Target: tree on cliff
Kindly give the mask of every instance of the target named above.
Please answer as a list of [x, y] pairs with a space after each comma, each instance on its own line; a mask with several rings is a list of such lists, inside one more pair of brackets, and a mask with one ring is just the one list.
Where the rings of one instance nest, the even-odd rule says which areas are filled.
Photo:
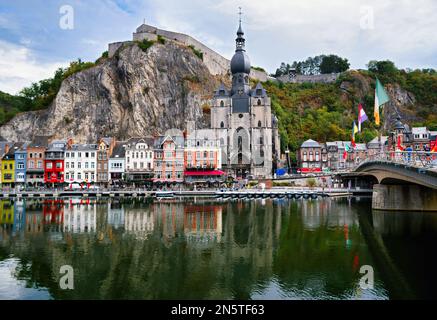
[[340, 73], [348, 70], [350, 65], [348, 59], [339, 57], [339, 56], [331, 54], [332, 55], [320, 55], [313, 57], [309, 57], [303, 61], [294, 61], [291, 65], [287, 63], [282, 62], [279, 68], [275, 72], [274, 76], [277, 77], [288, 74], [291, 69], [295, 70], [296, 74], [307, 75], [329, 74], [332, 73]]

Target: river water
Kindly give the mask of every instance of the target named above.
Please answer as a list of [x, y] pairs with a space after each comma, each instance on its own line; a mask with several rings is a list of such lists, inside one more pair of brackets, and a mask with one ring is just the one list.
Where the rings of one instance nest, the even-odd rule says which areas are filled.
[[[435, 287], [437, 283], [435, 250], [437, 243], [437, 214], [371, 211], [371, 198], [356, 198], [305, 200], [242, 200], [231, 202], [202, 200], [149, 202], [144, 199], [103, 200], [91, 199], [0, 201], [0, 299], [371, 299], [436, 298]], [[72, 266], [73, 273], [67, 282], [74, 285], [74, 289], [61, 289], [60, 282], [66, 281], [59, 269], [65, 265]], [[363, 265], [373, 270], [373, 285], [360, 286], [360, 280], [365, 274], [359, 272]]]

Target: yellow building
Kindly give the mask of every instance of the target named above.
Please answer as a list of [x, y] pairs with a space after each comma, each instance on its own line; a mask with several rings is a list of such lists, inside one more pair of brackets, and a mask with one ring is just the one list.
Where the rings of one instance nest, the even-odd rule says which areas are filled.
[[18, 144], [16, 144], [10, 148], [9, 149], [7, 153], [3, 156], [1, 163], [2, 170], [1, 171], [1, 181], [2, 185], [6, 184], [10, 184], [15, 182], [15, 152], [18, 146]]
[[0, 225], [4, 225], [5, 224], [9, 225], [13, 225], [14, 221], [14, 207], [10, 200], [1, 200], [0, 203]]

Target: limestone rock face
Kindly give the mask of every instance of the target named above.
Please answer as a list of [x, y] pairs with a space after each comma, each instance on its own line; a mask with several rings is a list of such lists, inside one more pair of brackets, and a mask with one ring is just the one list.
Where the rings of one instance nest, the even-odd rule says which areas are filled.
[[111, 136], [121, 140], [131, 137], [163, 133], [169, 128], [185, 129], [187, 120], [195, 120], [198, 127], [208, 126], [209, 116], [203, 113], [203, 108], [208, 102], [221, 81], [229, 81], [211, 75], [202, 61], [193, 53], [191, 49], [168, 40], [165, 44], [155, 43], [145, 52], [134, 43], [127, 44], [118, 51], [115, 56], [94, 67], [75, 74], [65, 79], [52, 105], [46, 110], [19, 114], [6, 124], [0, 128], [0, 136], [10, 141], [30, 141], [36, 135], [46, 135], [56, 138], [72, 138], [76, 142], [85, 143], [95, 142], [100, 136]]

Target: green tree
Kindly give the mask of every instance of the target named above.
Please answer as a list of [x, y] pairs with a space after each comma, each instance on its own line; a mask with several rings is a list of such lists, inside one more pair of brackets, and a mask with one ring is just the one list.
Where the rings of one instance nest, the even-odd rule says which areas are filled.
[[329, 56], [324, 56], [321, 63], [320, 64], [320, 73], [324, 74], [335, 73], [340, 73], [348, 70], [350, 65], [347, 59], [344, 59], [336, 55], [327, 55]]

